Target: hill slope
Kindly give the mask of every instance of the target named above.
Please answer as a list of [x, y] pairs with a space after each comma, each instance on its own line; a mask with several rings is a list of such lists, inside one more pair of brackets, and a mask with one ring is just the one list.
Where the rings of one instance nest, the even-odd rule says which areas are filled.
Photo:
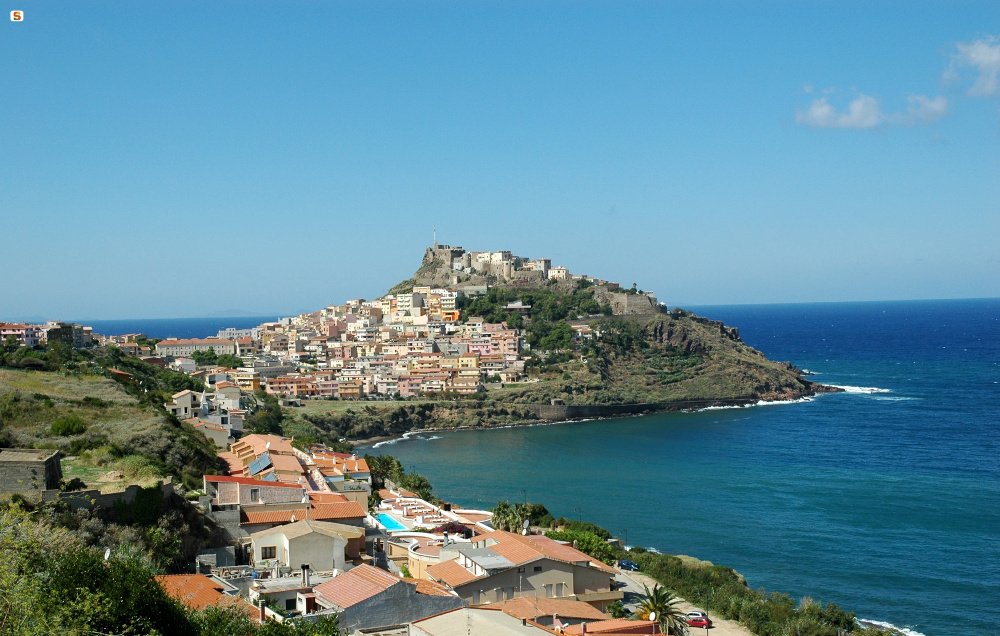
[[[807, 381], [800, 370], [788, 363], [773, 362], [741, 340], [738, 330], [679, 309], [668, 312], [651, 296], [635, 289], [623, 291], [587, 280], [500, 280], [491, 276], [462, 275], [451, 270], [429, 252], [415, 275], [393, 288], [398, 291], [421, 285], [443, 285], [448, 277], [456, 286], [490, 284], [488, 293], [467, 295], [460, 300], [463, 321], [478, 315], [488, 322], [506, 321], [510, 326], [524, 329], [531, 382], [488, 391], [488, 403], [542, 404], [561, 399], [566, 404], [625, 404], [725, 400], [739, 403], [793, 399], [833, 389]], [[507, 309], [512, 300], [531, 307], [527, 314]]]
[[97, 486], [96, 476], [119, 471], [126, 481], [150, 481], [160, 477], [172, 476], [193, 485], [203, 474], [219, 471], [214, 445], [193, 429], [149, 404], [142, 404], [116, 381], [100, 376], [0, 368], [0, 446], [59, 449], [66, 454], [80, 458], [63, 463], [66, 480], [78, 476], [90, 485]]

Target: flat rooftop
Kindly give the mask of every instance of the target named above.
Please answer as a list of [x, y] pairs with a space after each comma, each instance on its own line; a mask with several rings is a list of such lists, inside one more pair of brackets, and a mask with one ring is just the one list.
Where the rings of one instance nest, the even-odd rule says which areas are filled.
[[45, 449], [18, 449], [0, 448], [0, 462], [26, 462], [43, 461], [52, 457], [59, 453], [59, 450]]

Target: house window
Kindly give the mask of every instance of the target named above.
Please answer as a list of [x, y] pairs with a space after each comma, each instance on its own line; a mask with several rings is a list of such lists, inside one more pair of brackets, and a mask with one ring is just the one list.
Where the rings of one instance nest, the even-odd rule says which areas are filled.
[[286, 611], [295, 610], [296, 608], [296, 599], [292, 598], [294, 599], [286, 599], [285, 603], [285, 607]]
[[534, 566], [534, 572], [540, 572], [544, 569], [543, 568], [542, 566]]
[[259, 496], [259, 488], [251, 488], [250, 491], [250, 500], [251, 502], [255, 502], [259, 501], [260, 497]]
[[519, 573], [525, 573], [526, 569], [527, 568], [520, 567], [522, 568], [518, 568], [517, 571]]
[[261, 559], [276, 559], [276, 546], [266, 546], [261, 548]]

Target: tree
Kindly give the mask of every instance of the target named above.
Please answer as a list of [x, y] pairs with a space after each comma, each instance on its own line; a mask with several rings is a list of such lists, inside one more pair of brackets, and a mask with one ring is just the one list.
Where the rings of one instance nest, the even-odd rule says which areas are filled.
[[659, 624], [661, 632], [681, 636], [688, 634], [685, 613], [677, 605], [681, 600], [669, 591], [657, 584], [651, 589], [644, 585], [645, 598], [636, 610], [640, 618], [648, 619], [651, 614], [655, 613], [655, 619]]
[[614, 550], [607, 541], [594, 533], [582, 531], [567, 530], [563, 532], [547, 532], [546, 536], [559, 541], [567, 541], [576, 543], [576, 548], [588, 555], [609, 565], [614, 563], [616, 559], [616, 554]]
[[20, 346], [20, 341], [18, 337], [14, 335], [8, 335], [4, 342], [4, 348], [9, 352], [13, 352], [17, 350]]
[[218, 356], [215, 362], [218, 366], [235, 369], [243, 365], [243, 361], [237, 356], [230, 354], [223, 354]]
[[611, 615], [615, 619], [627, 618], [630, 614], [628, 610], [625, 607], [621, 600], [619, 600], [610, 604], [607, 608], [607, 613]]
[[494, 508], [490, 509], [492, 516], [491, 521], [494, 528], [498, 530], [510, 530], [513, 524], [514, 516], [514, 509], [508, 501], [502, 499]]
[[531, 505], [523, 503], [510, 504], [508, 501], [504, 500], [499, 502], [491, 511], [493, 513], [492, 522], [494, 528], [500, 530], [504, 530], [512, 532], [519, 532], [522, 530], [524, 521], [531, 519], [532, 509]]
[[213, 347], [209, 347], [207, 351], [196, 351], [192, 353], [192, 357], [198, 365], [214, 365], [217, 361], [218, 357]]
[[260, 406], [250, 415], [245, 418], [244, 423], [244, 428], [252, 433], [265, 434], [282, 434], [282, 423], [284, 420], [284, 413], [281, 408], [276, 397], [265, 394], [262, 399], [264, 403]]

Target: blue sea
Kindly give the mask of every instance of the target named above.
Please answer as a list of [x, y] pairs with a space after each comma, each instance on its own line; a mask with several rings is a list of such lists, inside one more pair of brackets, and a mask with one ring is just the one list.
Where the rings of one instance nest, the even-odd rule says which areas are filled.
[[95, 333], [103, 335], [118, 335], [140, 333], [150, 338], [196, 338], [213, 337], [221, 330], [231, 327], [238, 329], [253, 328], [265, 322], [276, 321], [280, 317], [270, 316], [236, 317], [189, 318], [171, 319], [140, 319], [75, 321], [92, 327]]
[[532, 427], [417, 435], [373, 450], [397, 456], [408, 467], [429, 477], [438, 495], [465, 506], [488, 507], [501, 499], [543, 502], [554, 514], [591, 520], [626, 538], [628, 543], [696, 557], [732, 567], [746, 576], [751, 586], [839, 604], [864, 618], [883, 621], [931, 636], [949, 633], [1000, 634], [1000, 299], [935, 301], [691, 307], [696, 313], [739, 327], [743, 340], [775, 360], [788, 361], [815, 373], [814, 381], [845, 387], [847, 392], [818, 396], [810, 401]]

